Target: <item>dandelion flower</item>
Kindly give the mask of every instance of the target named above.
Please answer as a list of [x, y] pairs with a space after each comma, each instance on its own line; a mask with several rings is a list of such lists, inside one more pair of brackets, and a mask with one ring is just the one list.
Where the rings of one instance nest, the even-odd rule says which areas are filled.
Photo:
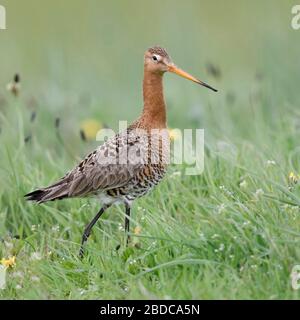
[[103, 128], [102, 124], [98, 121], [93, 119], [86, 119], [88, 120], [83, 121], [80, 126], [81, 131], [84, 135], [84, 136], [87, 140], [91, 140], [96, 139], [96, 136], [99, 130]]
[[288, 175], [289, 182], [293, 184], [297, 184], [299, 180], [300, 176], [299, 178], [299, 175], [295, 174], [294, 172], [290, 172], [289, 177]]
[[179, 140], [181, 137], [181, 131], [178, 129], [168, 129], [169, 135], [171, 141]]
[[134, 229], [134, 233], [135, 235], [139, 235], [141, 232], [142, 228], [140, 226], [136, 226]]
[[1, 263], [4, 267], [8, 268], [9, 267], [14, 267], [16, 263], [16, 258], [17, 257], [13, 256], [7, 259], [3, 258], [1, 261]]

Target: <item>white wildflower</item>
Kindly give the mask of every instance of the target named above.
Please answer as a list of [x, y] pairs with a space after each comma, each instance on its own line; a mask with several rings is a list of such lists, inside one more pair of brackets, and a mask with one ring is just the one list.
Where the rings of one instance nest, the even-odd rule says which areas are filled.
[[226, 207], [225, 204], [222, 203], [221, 205], [217, 206], [217, 213], [220, 214], [224, 211]]
[[16, 271], [14, 272], [13, 272], [11, 276], [14, 278], [22, 278], [20, 279], [24, 278], [24, 273], [20, 271]]
[[4, 244], [7, 249], [10, 250], [13, 248], [13, 243], [8, 241], [4, 241]]
[[238, 185], [242, 188], [247, 188], [248, 184], [246, 180], [244, 180]]
[[266, 165], [268, 167], [275, 166], [276, 164], [277, 163], [273, 160], [267, 160]]
[[33, 252], [31, 255], [30, 259], [32, 260], [36, 260], [37, 261], [42, 259], [42, 257], [40, 253], [38, 252]]
[[31, 279], [30, 277], [31, 281], [35, 282], [39, 282], [40, 280], [40, 278], [34, 275], [32, 277], [31, 275]]
[[80, 295], [84, 295], [86, 292], [87, 291], [83, 289], [79, 289], [79, 293]]
[[180, 171], [176, 171], [172, 173], [171, 176], [172, 177], [180, 176], [181, 174], [181, 172]]
[[263, 195], [264, 195], [264, 193], [263, 189], [257, 189], [254, 195], [255, 198], [258, 199]]
[[249, 225], [250, 223], [250, 221], [246, 221], [244, 222], [243, 223], [244, 228], [245, 227]]
[[60, 226], [58, 225], [56, 225], [52, 227], [52, 232], [59, 232], [60, 228]]

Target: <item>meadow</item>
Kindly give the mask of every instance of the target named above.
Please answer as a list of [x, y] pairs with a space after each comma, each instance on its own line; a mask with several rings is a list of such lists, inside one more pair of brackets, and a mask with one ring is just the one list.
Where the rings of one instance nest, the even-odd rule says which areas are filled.
[[[292, 1], [150, 1], [53, 1], [42, 4], [38, 1], [3, 1], [7, 11], [8, 28], [0, 32], [0, 259], [16, 258], [6, 273], [6, 288], [0, 291], [0, 299], [299, 299], [299, 291], [291, 287], [291, 272], [294, 266], [300, 264], [300, 148], [299, 73], [300, 33], [290, 27]], [[141, 83], [143, 74], [143, 52], [154, 43], [164, 46], [178, 65], [219, 89], [217, 94], [173, 75], [166, 75], [164, 81], [170, 128], [201, 128], [205, 130], [205, 171], [199, 176], [181, 175], [183, 165], [171, 165], [166, 179], [146, 197], [137, 200], [134, 205], [131, 226], [132, 241], [129, 247], [125, 247], [123, 206], [114, 206], [108, 210], [94, 228], [86, 247], [86, 255], [82, 261], [77, 257], [83, 228], [99, 208], [99, 203], [92, 199], [65, 200], [38, 205], [24, 201], [23, 195], [38, 187], [47, 185], [62, 176], [98, 145], [93, 136], [96, 127], [107, 126], [117, 130], [119, 120], [133, 121], [142, 109]], [[21, 81], [17, 97], [8, 86], [15, 73], [19, 73]]]

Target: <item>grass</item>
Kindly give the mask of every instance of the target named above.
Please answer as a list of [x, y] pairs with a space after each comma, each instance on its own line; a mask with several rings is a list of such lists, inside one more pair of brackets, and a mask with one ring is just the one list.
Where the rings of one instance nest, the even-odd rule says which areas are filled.
[[[290, 279], [291, 268], [300, 261], [299, 238], [299, 211], [300, 197], [298, 185], [288, 181], [288, 173], [297, 168], [297, 153], [290, 152], [297, 146], [295, 129], [291, 124], [294, 118], [283, 114], [276, 116], [277, 126], [267, 127], [264, 121], [258, 121], [254, 124], [266, 133], [261, 141], [253, 135], [255, 143], [240, 137], [235, 137], [234, 142], [214, 141], [206, 145], [205, 172], [199, 176], [183, 176], [176, 174], [181, 166], [172, 166], [167, 179], [148, 196], [135, 202], [131, 231], [137, 226], [141, 227], [141, 234], [132, 234], [133, 244], [126, 249], [123, 232], [124, 211], [122, 207], [112, 207], [94, 229], [87, 245], [87, 254], [82, 262], [77, 257], [81, 235], [85, 224], [97, 211], [99, 204], [93, 200], [69, 200], [42, 205], [35, 205], [24, 201], [23, 195], [35, 187], [49, 183], [59, 177], [75, 163], [64, 149], [65, 144], [73, 147], [72, 143], [84, 151], [91, 147], [80, 140], [79, 134], [69, 143], [58, 138], [53, 119], [42, 122], [42, 115], [38, 114], [34, 123], [30, 122], [30, 112], [22, 100], [8, 97], [1, 114], [2, 131], [1, 136], [2, 151], [1, 164], [1, 220], [0, 229], [4, 241], [1, 246], [1, 256], [17, 255], [16, 266], [7, 273], [7, 288], [0, 293], [2, 298], [83, 299], [97, 298], [106, 299], [160, 298], [205, 299], [265, 298], [270, 299], [298, 298], [298, 292], [292, 290]], [[229, 126], [234, 120], [234, 115], [224, 112], [221, 117]], [[280, 137], [273, 141], [272, 133], [280, 126]], [[263, 105], [258, 100], [255, 113], [263, 112]], [[25, 143], [24, 138], [31, 130], [33, 139]], [[235, 130], [242, 130], [244, 125], [236, 123]], [[118, 243], [122, 247], [116, 251]], [[290, 141], [283, 145], [282, 140]]]
[[[49, 21], [55, 9], [41, 11], [42, 18], [33, 17], [27, 28], [38, 50], [21, 31], [29, 6], [20, 10], [21, 4], [5, 4], [12, 17], [10, 28], [0, 35], [3, 42], [0, 83], [2, 89], [17, 69], [21, 70], [22, 88], [20, 96], [16, 98], [4, 89], [0, 90], [0, 237], [0, 258], [16, 255], [16, 266], [7, 270], [7, 288], [0, 291], [0, 299], [270, 299], [299, 299], [299, 291], [292, 290], [290, 274], [294, 265], [300, 264], [300, 186], [287, 177], [292, 170], [296, 175], [300, 172], [298, 91], [299, 75], [294, 64], [298, 60], [299, 34], [289, 29], [289, 17], [282, 17], [281, 13], [291, 14], [287, 4], [279, 3], [264, 17], [269, 1], [255, 3], [261, 6], [254, 26], [250, 22], [249, 13], [256, 8], [233, 0], [227, 6], [237, 9], [240, 28], [236, 29], [233, 9], [215, 13], [215, 7], [208, 3], [195, 1], [191, 7], [175, 6], [172, 13], [181, 12], [183, 24], [179, 27], [174, 16], [166, 14], [167, 2], [161, 8], [154, 26], [151, 19], [137, 19], [137, 28], [132, 26], [131, 11], [124, 4], [115, 8], [107, 4], [101, 8], [101, 19], [97, 19], [98, 7], [92, 0], [81, 12], [80, 1], [74, 1], [72, 17], [68, 16], [68, 8], [60, 5], [55, 28], [63, 28], [63, 32], [51, 31], [42, 21]], [[140, 49], [159, 42], [169, 47], [175, 62], [221, 90], [217, 95], [168, 74], [165, 80], [170, 127], [205, 129], [205, 170], [201, 176], [178, 175], [184, 166], [171, 166], [167, 177], [150, 195], [135, 202], [131, 224], [132, 245], [126, 249], [123, 227], [125, 208], [116, 206], [108, 210], [94, 228], [86, 247], [86, 257], [81, 261], [77, 255], [84, 226], [100, 208], [96, 200], [67, 200], [40, 205], [24, 202], [23, 195], [37, 187], [47, 185], [59, 178], [98, 144], [92, 141], [82, 142], [79, 132], [80, 124], [86, 118], [97, 119], [116, 129], [118, 120], [134, 119], [140, 110], [141, 53]], [[216, 61], [222, 73], [217, 80], [200, 68], [208, 61]], [[79, 21], [79, 13], [84, 14], [86, 24], [70, 31], [67, 22], [74, 16]], [[112, 14], [117, 22], [109, 32], [105, 31]], [[66, 40], [66, 33], [82, 43], [80, 47]], [[36, 111], [36, 120], [30, 122], [32, 111]], [[60, 117], [60, 127], [55, 129], [55, 120]], [[134, 9], [141, 14], [145, 9], [138, 6]], [[135, 227], [142, 228], [139, 234], [134, 233]], [[24, 13], [17, 22], [17, 12]], [[240, 39], [241, 45], [236, 47], [236, 39]], [[220, 17], [212, 22], [210, 17]]]

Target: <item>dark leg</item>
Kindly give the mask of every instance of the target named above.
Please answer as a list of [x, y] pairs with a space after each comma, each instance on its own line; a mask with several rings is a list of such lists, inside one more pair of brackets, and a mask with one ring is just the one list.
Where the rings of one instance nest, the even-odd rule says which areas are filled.
[[130, 240], [130, 236], [128, 235], [130, 227], [130, 219], [129, 221], [130, 216], [131, 208], [129, 204], [127, 203], [125, 203], [125, 232], [127, 236], [126, 243], [127, 246]]
[[86, 227], [83, 234], [82, 238], [81, 245], [79, 253], [79, 257], [81, 258], [83, 257], [84, 249], [84, 244], [87, 240], [90, 235], [92, 227], [94, 226], [97, 221], [101, 216], [104, 212], [109, 206], [103, 206], [100, 210], [92, 220]]

